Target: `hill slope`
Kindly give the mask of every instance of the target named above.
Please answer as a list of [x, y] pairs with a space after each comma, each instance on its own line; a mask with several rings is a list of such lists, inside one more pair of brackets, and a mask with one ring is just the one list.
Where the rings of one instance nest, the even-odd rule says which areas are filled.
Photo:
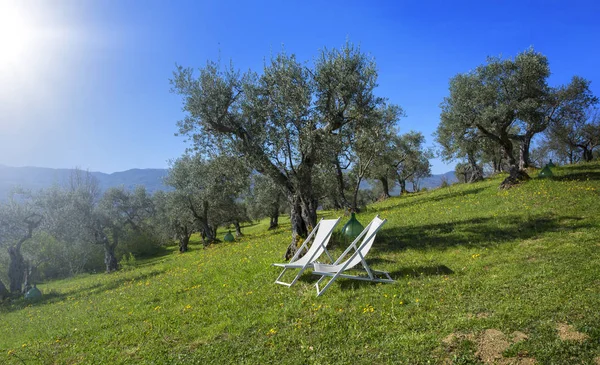
[[[246, 235], [238, 242], [215, 245], [203, 250], [199, 244], [188, 254], [172, 254], [139, 263], [135, 268], [109, 275], [97, 274], [40, 285], [46, 298], [32, 306], [21, 300], [0, 305], [0, 333], [9, 334], [0, 337], [0, 362], [83, 363], [364, 363], [424, 364], [429, 363], [491, 363], [548, 364], [597, 363], [600, 352], [600, 290], [598, 271], [600, 265], [600, 163], [557, 168], [553, 180], [536, 179], [505, 192], [496, 189], [503, 176], [480, 183], [461, 185], [391, 199], [371, 206], [357, 217], [364, 225], [376, 214], [388, 219], [367, 259], [373, 268], [389, 271], [395, 282], [389, 285], [339, 279], [323, 297], [315, 297], [313, 274], [306, 274], [295, 286], [288, 288], [272, 284], [279, 271], [269, 265], [279, 261], [289, 241], [289, 222], [276, 232], [266, 232], [267, 221], [244, 228]], [[338, 216], [338, 212], [327, 212], [326, 217]], [[339, 242], [336, 253], [345, 247]]]

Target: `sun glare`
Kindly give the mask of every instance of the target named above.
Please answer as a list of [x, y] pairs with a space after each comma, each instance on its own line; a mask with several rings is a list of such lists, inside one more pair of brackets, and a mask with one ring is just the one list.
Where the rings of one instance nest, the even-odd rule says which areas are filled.
[[15, 3], [2, 1], [0, 4], [0, 68], [10, 68], [26, 61], [27, 54], [34, 45], [35, 37], [35, 29], [34, 25], [29, 23], [27, 18], [23, 11], [17, 7]]

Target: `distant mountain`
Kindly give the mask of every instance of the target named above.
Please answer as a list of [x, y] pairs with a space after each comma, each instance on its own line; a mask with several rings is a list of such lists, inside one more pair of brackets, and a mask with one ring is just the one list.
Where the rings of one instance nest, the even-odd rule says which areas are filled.
[[[420, 183], [420, 188], [434, 189], [440, 186], [444, 180], [451, 184], [458, 181], [455, 175], [455, 171], [450, 171], [443, 174], [435, 174], [423, 179]], [[362, 181], [360, 187], [362, 189], [371, 189], [371, 185], [366, 181]], [[399, 186], [396, 186], [390, 190], [390, 195], [399, 195]], [[407, 190], [412, 191], [412, 184], [407, 182]]]
[[[11, 167], [0, 165], [0, 199], [4, 199], [13, 187], [18, 186], [35, 191], [50, 187], [55, 184], [62, 185], [66, 185], [73, 170], [71, 169], [57, 169], [34, 167]], [[163, 180], [169, 170], [166, 169], [133, 169], [125, 171], [109, 174], [98, 172], [89, 172], [98, 179], [100, 187], [103, 191], [111, 187], [123, 186], [128, 189], [132, 189], [137, 185], [141, 185], [145, 186], [148, 192], [153, 193], [159, 190], [172, 190], [163, 184]]]
[[[69, 169], [58, 169], [34, 167], [11, 167], [0, 165], [0, 200], [4, 200], [12, 188], [19, 186], [35, 192], [55, 184], [66, 185], [73, 170]], [[168, 173], [168, 169], [131, 169], [125, 171], [108, 174], [100, 172], [89, 172], [98, 179], [100, 187], [103, 191], [111, 187], [123, 186], [127, 189], [133, 189], [137, 185], [145, 186], [149, 194], [160, 190], [167, 191], [173, 189], [164, 185], [163, 180]], [[433, 189], [440, 186], [443, 180], [453, 183], [457, 181], [453, 170], [443, 174], [433, 175], [422, 180], [421, 188]], [[371, 185], [367, 181], [363, 181], [360, 189], [370, 189]], [[390, 192], [393, 196], [399, 194], [399, 187], [395, 186]], [[413, 186], [408, 182], [407, 187], [411, 191]]]

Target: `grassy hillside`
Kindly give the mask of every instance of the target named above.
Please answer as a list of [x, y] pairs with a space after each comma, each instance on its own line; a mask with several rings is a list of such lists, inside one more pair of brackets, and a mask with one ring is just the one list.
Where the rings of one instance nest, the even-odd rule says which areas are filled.
[[[288, 225], [276, 232], [266, 232], [266, 222], [245, 228], [246, 236], [238, 242], [218, 244], [205, 250], [196, 244], [191, 252], [182, 255], [172, 252], [111, 275], [97, 274], [40, 285], [46, 297], [35, 305], [20, 301], [0, 305], [0, 363], [28, 363], [180, 363], [365, 363], [514, 363], [565, 364], [600, 363], [600, 163], [554, 169], [554, 180], [534, 180], [506, 192], [496, 189], [502, 177], [471, 185], [457, 185], [425, 193], [396, 198], [371, 206], [357, 217], [365, 225], [376, 213], [389, 220], [378, 236], [368, 262], [375, 268], [389, 271], [396, 282], [382, 285], [339, 279], [323, 297], [315, 297], [314, 276], [307, 273], [296, 286], [288, 288], [272, 284], [279, 271], [269, 264], [279, 261], [289, 241]], [[337, 216], [335, 211], [324, 215]]]

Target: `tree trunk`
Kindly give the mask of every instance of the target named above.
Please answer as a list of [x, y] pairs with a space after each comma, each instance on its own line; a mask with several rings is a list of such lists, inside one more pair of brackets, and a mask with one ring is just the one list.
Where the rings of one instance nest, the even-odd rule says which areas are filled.
[[285, 254], [285, 260], [289, 259], [296, 253], [298, 244], [301, 238], [308, 236], [308, 231], [316, 225], [317, 221], [317, 217], [316, 210], [318, 201], [312, 197], [312, 192], [309, 185], [307, 185], [308, 189], [303, 191], [304, 196], [295, 195], [291, 197], [291, 212], [290, 216], [292, 228], [292, 241], [288, 247]]
[[268, 230], [272, 230], [277, 228], [278, 226], [278, 215], [275, 215], [270, 217], [270, 224]]
[[190, 236], [187, 234], [181, 234], [179, 238], [179, 251], [180, 253], [184, 253], [188, 251], [189, 250], [188, 246], [189, 244]]
[[471, 171], [471, 175], [469, 181], [467, 182], [472, 183], [484, 180], [483, 176], [483, 172], [479, 165], [478, 165], [476, 160], [473, 154], [468, 154], [467, 156]]
[[360, 183], [362, 179], [363, 178], [359, 176], [357, 179], [356, 185], [355, 185], [353, 193], [353, 197], [351, 205], [351, 211], [354, 212], [358, 213], [359, 211], [358, 207], [357, 206], [358, 192], [360, 187]]
[[335, 161], [336, 173], [336, 177], [338, 188], [338, 199], [334, 199], [338, 202], [339, 208], [350, 208], [351, 206], [345, 196], [345, 188], [346, 188], [344, 180], [343, 172], [338, 159], [336, 157]]
[[381, 196], [380, 199], [384, 200], [389, 198], [390, 196], [389, 191], [389, 187], [388, 178], [385, 176], [383, 176], [378, 179], [381, 181], [383, 191]]
[[242, 237], [243, 235], [243, 233], [242, 233], [240, 224], [237, 220], [233, 222], [235, 227], [236, 233], [236, 238]]
[[209, 224], [207, 220], [207, 219], [204, 218], [199, 220], [201, 231], [202, 229], [203, 235], [203, 242], [205, 246], [209, 245], [215, 241], [216, 235], [213, 229]]
[[500, 184], [499, 189], [507, 189], [518, 184], [522, 181], [525, 181], [530, 179], [529, 175], [525, 171], [520, 169], [518, 164], [514, 156], [513, 151], [513, 144], [508, 137], [501, 139], [501, 144], [504, 150], [506, 156], [508, 160], [509, 170], [509, 176]]
[[278, 194], [275, 201], [272, 205], [271, 207], [270, 218], [270, 224], [268, 230], [276, 229], [278, 227], [278, 223], [279, 211], [281, 195], [279, 194]]
[[587, 148], [587, 146], [579, 146], [583, 149], [582, 158], [585, 162], [591, 162], [593, 159], [593, 154], [592, 149]]
[[518, 184], [523, 181], [526, 181], [530, 179], [529, 175], [523, 170], [519, 169], [518, 166], [511, 166], [508, 177], [500, 184], [499, 189], [508, 189]]
[[9, 279], [9, 289], [11, 293], [16, 294], [23, 292], [23, 285], [25, 281], [25, 275], [27, 268], [26, 263], [21, 253], [20, 249], [20, 245], [15, 245], [17, 246], [8, 247], [8, 253], [10, 258], [8, 275]]
[[107, 236], [103, 233], [103, 243], [105, 258], [104, 260], [106, 268], [106, 273], [110, 273], [118, 270], [118, 263], [115, 252], [115, 249], [118, 243], [119, 236], [117, 232], [113, 232], [113, 243], [111, 244]]
[[525, 169], [529, 167], [530, 167], [530, 147], [532, 136], [526, 135], [521, 139], [519, 147], [519, 168], [521, 169]]
[[400, 194], [403, 195], [409, 192], [407, 190], [406, 187], [406, 180], [400, 179], [399, 177], [398, 181], [400, 186]]

